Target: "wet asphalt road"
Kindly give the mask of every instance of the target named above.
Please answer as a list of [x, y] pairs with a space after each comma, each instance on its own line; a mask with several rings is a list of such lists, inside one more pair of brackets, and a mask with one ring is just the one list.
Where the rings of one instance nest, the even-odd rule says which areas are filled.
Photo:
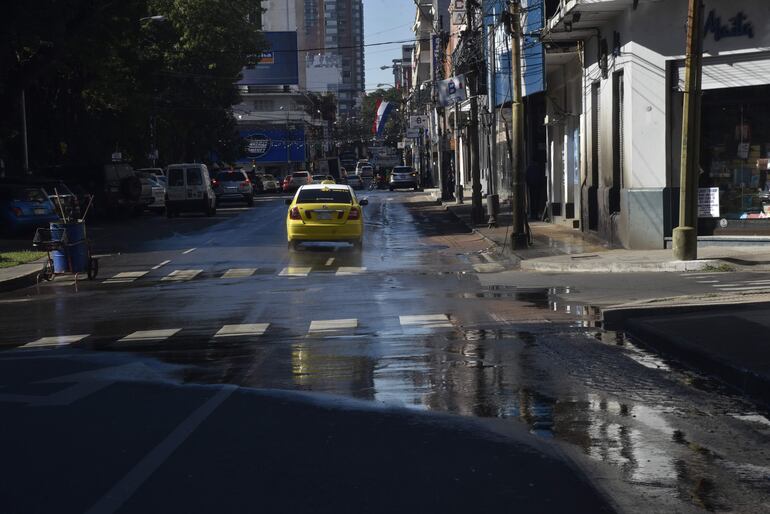
[[[262, 198], [255, 208], [223, 208], [217, 218], [146, 218], [126, 226], [105, 224], [90, 231], [103, 257], [98, 281], [73, 284], [64, 276], [48, 284], [0, 296], [0, 362], [2, 418], [0, 438], [30, 442], [10, 449], [7, 459], [19, 472], [3, 474], [0, 502], [17, 511], [149, 512], [168, 501], [166, 510], [193, 512], [260, 510], [271, 512], [513, 511], [590, 512], [606, 509], [671, 511], [730, 510], [742, 512], [770, 512], [770, 423], [762, 410], [715, 381], [662, 358], [620, 334], [601, 330], [593, 308], [569, 299], [573, 285], [508, 273], [477, 275], [478, 264], [487, 264], [486, 243], [439, 210], [429, 208], [423, 195], [374, 192], [367, 208], [364, 252], [336, 246], [315, 246], [287, 253], [284, 224], [285, 206], [280, 198]], [[30, 475], [54, 493], [41, 498], [30, 489]], [[210, 487], [213, 495], [190, 494]]]

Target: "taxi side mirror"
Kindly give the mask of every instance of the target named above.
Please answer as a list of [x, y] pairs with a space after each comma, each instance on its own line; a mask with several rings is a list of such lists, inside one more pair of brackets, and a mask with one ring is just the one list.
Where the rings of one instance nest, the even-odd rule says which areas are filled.
[[288, 198], [284, 200], [286, 205], [291, 205], [293, 199], [292, 198]]
[[369, 204], [368, 199], [364, 198], [359, 201], [359, 205], [364, 206]]

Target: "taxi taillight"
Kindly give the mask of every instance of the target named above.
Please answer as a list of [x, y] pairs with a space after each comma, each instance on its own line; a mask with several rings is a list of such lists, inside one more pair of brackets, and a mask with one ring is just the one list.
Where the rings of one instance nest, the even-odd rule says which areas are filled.
[[360, 210], [356, 207], [352, 207], [349, 212], [348, 216], [348, 220], [356, 220], [360, 218]]
[[293, 220], [302, 220], [301, 215], [299, 210], [298, 207], [293, 207], [289, 212], [289, 218]]

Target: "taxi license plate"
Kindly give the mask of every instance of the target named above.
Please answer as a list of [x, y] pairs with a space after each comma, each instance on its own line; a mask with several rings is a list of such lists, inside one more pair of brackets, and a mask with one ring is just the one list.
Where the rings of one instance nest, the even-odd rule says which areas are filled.
[[34, 209], [34, 214], [37, 215], [43, 215], [47, 214], [47, 211], [44, 209]]
[[333, 213], [331, 212], [316, 212], [317, 218], [319, 220], [331, 220], [333, 217]]

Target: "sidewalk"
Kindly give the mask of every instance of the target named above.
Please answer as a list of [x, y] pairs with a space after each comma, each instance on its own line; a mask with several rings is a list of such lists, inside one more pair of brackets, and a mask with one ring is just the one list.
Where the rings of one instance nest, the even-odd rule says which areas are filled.
[[[602, 310], [603, 328], [625, 332], [644, 344], [709, 372], [715, 373], [745, 393], [753, 395], [770, 403], [770, 315], [770, 292], [715, 293], [648, 300], [609, 307]], [[504, 215], [498, 220], [500, 227], [475, 226], [472, 230], [504, 249], [503, 254], [517, 261], [521, 270], [541, 272], [631, 272], [711, 270], [770, 271], [770, 246], [713, 246], [699, 248], [699, 260], [693, 262], [673, 261], [671, 250], [635, 250], [613, 249], [596, 238], [568, 227], [545, 223], [530, 223], [533, 241], [528, 249], [513, 251], [507, 246], [511, 216]], [[452, 202], [443, 204], [447, 210], [472, 228], [470, 202], [461, 205]]]
[[[671, 249], [651, 250], [631, 250], [612, 248], [604, 241], [595, 236], [566, 226], [542, 222], [529, 222], [533, 242], [528, 249], [511, 250], [509, 244], [511, 216], [508, 212], [498, 216], [498, 228], [489, 228], [486, 224], [474, 226], [471, 220], [471, 205], [468, 199], [463, 204], [444, 202], [444, 207], [480, 235], [501, 248], [501, 255], [509, 258], [516, 262], [522, 271], [561, 273], [583, 272], [590, 273], [634, 272], [675, 272], [720, 270], [724, 271], [735, 270], [770, 271], [770, 245], [707, 246], [699, 248], [699, 259], [695, 261], [675, 261]], [[438, 190], [425, 191], [435, 200], [439, 200]]]
[[42, 271], [44, 259], [40, 259], [29, 263], [6, 268], [0, 268], [0, 292], [10, 291], [35, 284], [37, 279], [37, 275]]

